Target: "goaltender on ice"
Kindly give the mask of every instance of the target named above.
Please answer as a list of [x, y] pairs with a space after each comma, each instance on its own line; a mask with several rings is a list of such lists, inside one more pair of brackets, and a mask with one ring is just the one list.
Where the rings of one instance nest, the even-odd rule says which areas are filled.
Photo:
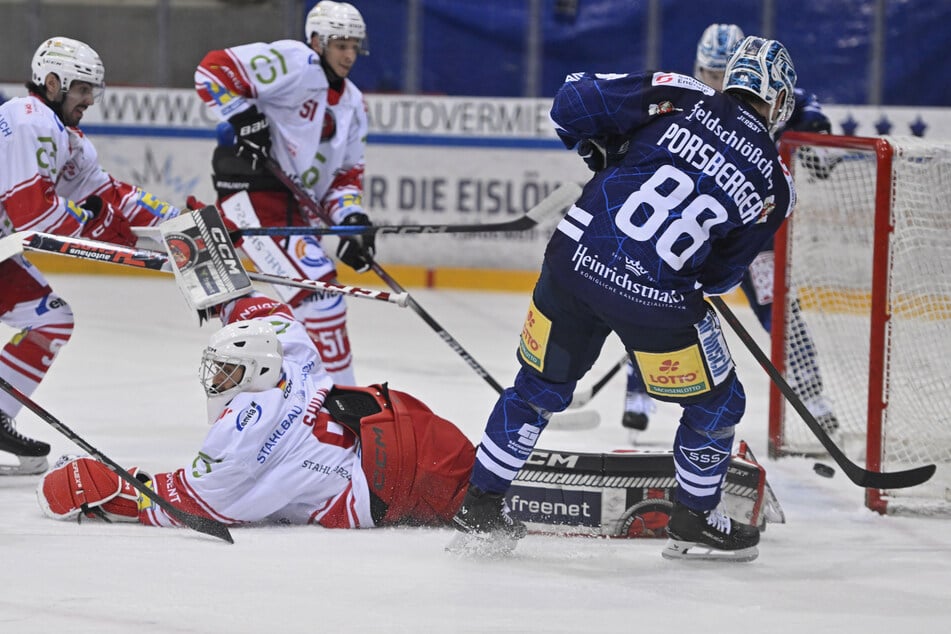
[[[475, 448], [455, 425], [439, 416], [414, 396], [379, 384], [366, 387], [334, 386], [309, 335], [287, 305], [236, 283], [234, 293], [221, 304], [198, 308], [220, 315], [223, 327], [213, 334], [201, 357], [200, 380], [207, 397], [207, 419], [212, 428], [194, 458], [179, 468], [153, 475], [133, 467], [129, 472], [178, 509], [233, 525], [278, 524], [309, 524], [332, 528], [368, 528], [393, 525], [447, 525], [461, 504], [475, 459]], [[645, 535], [639, 528], [663, 512], [673, 486], [672, 457], [652, 456], [644, 463], [634, 455], [562, 454], [540, 451], [532, 466], [538, 471], [525, 488], [513, 488], [526, 522], [564, 525], [571, 519], [557, 514], [559, 508], [581, 507], [586, 528], [607, 524], [601, 534]], [[177, 520], [137, 491], [104, 464], [88, 456], [63, 456], [41, 479], [36, 493], [44, 514], [59, 520], [99, 519], [159, 526], [178, 526]], [[755, 462], [737, 458], [735, 473], [752, 476], [745, 499], [736, 498], [753, 517], [767, 517], [770, 508], [778, 509]], [[613, 483], [604, 489], [604, 500], [622, 498], [632, 504], [611, 521], [594, 490], [606, 479]], [[204, 211], [188, 213], [162, 225], [163, 233], [171, 226], [218, 216]], [[572, 491], [560, 484], [565, 476], [584, 486]], [[183, 273], [176, 276], [184, 291], [194, 288]], [[196, 301], [190, 290], [184, 293], [194, 309]]]

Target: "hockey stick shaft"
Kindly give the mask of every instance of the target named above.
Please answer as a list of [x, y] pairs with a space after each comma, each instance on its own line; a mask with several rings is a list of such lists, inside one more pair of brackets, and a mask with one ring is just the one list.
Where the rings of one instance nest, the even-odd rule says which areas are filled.
[[[486, 369], [473, 358], [454, 337], [447, 332], [440, 324], [411, 297], [408, 297], [408, 307], [422, 318], [439, 336], [458, 355], [484, 380], [499, 394], [503, 393], [504, 389], [489, 373]], [[272, 159], [268, 159], [266, 164], [272, 172], [292, 193], [303, 208], [326, 223], [331, 224], [329, 216], [291, 177], [286, 174], [277, 162]], [[405, 293], [404, 289], [379, 265], [368, 254], [364, 253], [370, 263], [371, 269], [392, 289], [398, 293]]]
[[819, 441], [851, 481], [861, 487], [879, 489], [895, 489], [912, 487], [927, 481], [936, 472], [936, 466], [932, 464], [897, 472], [874, 472], [863, 468], [851, 461], [835, 443], [810, 412], [799, 397], [731, 310], [721, 298], [714, 296], [709, 299], [746, 346]]
[[0, 377], [0, 389], [2, 389], [45, 422], [53, 427], [93, 457], [107, 465], [122, 479], [161, 508], [170, 516], [183, 525], [194, 530], [219, 538], [229, 543], [234, 543], [227, 526], [216, 520], [191, 514], [179, 509], [147, 487], [123, 468], [86, 441], [58, 419], [4, 379]]
[[[549, 194], [520, 218], [508, 222], [481, 224], [416, 224], [394, 225], [332, 225], [325, 227], [257, 227], [241, 229], [240, 233], [245, 236], [331, 235], [340, 236], [379, 235], [387, 234], [398, 235], [424, 235], [470, 233], [513, 232], [527, 230], [543, 222], [574, 202], [582, 191], [577, 184], [569, 182], [563, 184]], [[277, 165], [271, 169], [280, 169]]]
[[[18, 233], [1, 239], [0, 252], [13, 255], [24, 250], [47, 253], [168, 273], [173, 273], [167, 254], [161, 252], [139, 249], [79, 238], [39, 233]], [[325, 291], [356, 297], [383, 301], [405, 307], [410, 299], [407, 293], [394, 293], [313, 280], [300, 279], [249, 272], [250, 279], [267, 283], [284, 285], [317, 291]]]

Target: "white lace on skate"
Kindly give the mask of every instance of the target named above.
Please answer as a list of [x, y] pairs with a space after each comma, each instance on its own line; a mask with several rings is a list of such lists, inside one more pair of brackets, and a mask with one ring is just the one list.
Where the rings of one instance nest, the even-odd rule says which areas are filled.
[[645, 392], [627, 392], [625, 402], [625, 411], [643, 414], [653, 414], [656, 410], [656, 402]]
[[726, 534], [730, 534], [732, 525], [731, 519], [719, 510], [718, 509], [709, 513], [706, 517], [707, 524], [718, 531]]

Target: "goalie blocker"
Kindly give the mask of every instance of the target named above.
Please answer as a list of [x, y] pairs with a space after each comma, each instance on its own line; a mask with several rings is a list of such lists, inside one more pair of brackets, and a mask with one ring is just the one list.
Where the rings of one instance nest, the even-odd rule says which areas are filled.
[[[505, 495], [512, 516], [524, 522], [532, 532], [541, 533], [629, 538], [665, 537], [669, 512], [673, 506], [673, 493], [676, 486], [673, 453], [633, 451], [603, 454], [550, 451], [535, 449]], [[741, 441], [737, 453], [732, 456], [723, 489], [721, 507], [729, 516], [764, 530], [766, 522], [785, 523], [785, 517], [778, 501], [766, 480], [764, 468], [757, 462], [745, 442]]]
[[214, 206], [206, 206], [200, 210], [184, 213], [159, 225], [162, 237], [170, 258], [174, 263], [173, 271], [177, 282], [190, 308], [199, 311], [213, 307], [246, 294], [252, 290], [252, 283], [240, 260], [223, 220]]

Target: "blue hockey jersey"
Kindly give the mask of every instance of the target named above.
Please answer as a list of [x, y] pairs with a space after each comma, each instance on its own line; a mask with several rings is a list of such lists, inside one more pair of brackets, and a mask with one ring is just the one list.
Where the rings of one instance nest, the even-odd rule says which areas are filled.
[[605, 149], [608, 165], [593, 176], [550, 240], [544, 258], [561, 283], [598, 310], [644, 325], [682, 326], [697, 323], [705, 313], [703, 294], [723, 294], [738, 285], [746, 268], [790, 212], [796, 200], [791, 178], [783, 165], [764, 120], [746, 104], [691, 77], [673, 73], [651, 72], [636, 74], [571, 74], [555, 96], [551, 116], [566, 147], [577, 149], [579, 143], [592, 140]]

